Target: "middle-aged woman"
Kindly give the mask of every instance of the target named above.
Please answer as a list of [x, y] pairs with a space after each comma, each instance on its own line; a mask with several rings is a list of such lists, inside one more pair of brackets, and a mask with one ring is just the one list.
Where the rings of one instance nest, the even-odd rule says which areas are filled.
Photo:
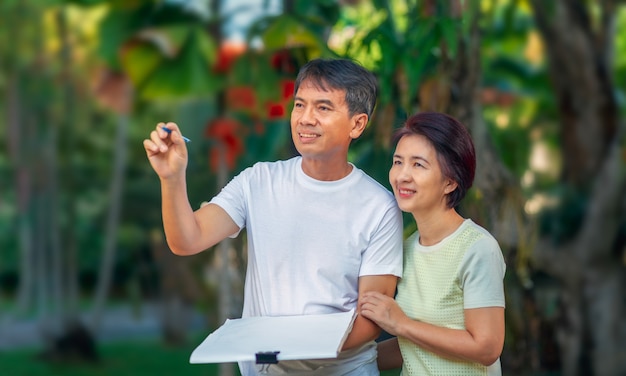
[[361, 306], [361, 314], [395, 337], [378, 344], [378, 363], [381, 370], [402, 367], [402, 375], [501, 375], [500, 357], [505, 337], [504, 312], [505, 302], [503, 280], [506, 268], [500, 247], [492, 235], [470, 219], [463, 218], [455, 209], [473, 183], [476, 161], [474, 145], [466, 127], [451, 116], [435, 112], [425, 112], [412, 115], [395, 134], [393, 140], [396, 145], [389, 180], [400, 209], [413, 215], [418, 229], [404, 243], [404, 270], [395, 299], [375, 292], [365, 294]]

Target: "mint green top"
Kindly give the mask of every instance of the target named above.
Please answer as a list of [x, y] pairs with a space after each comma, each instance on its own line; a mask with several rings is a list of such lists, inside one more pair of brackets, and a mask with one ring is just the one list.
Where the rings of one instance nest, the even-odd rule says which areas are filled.
[[[458, 329], [465, 329], [464, 309], [496, 306], [505, 307], [503, 280], [506, 268], [500, 247], [492, 235], [469, 219], [466, 219], [456, 231], [437, 244], [430, 246], [420, 246], [418, 231], [406, 239], [404, 246], [404, 269], [403, 276], [398, 285], [397, 303], [410, 318], [443, 327]], [[456, 375], [460, 376], [481, 375], [501, 375], [501, 369], [499, 360], [489, 367], [477, 363], [449, 360], [421, 348], [403, 337], [398, 338], [403, 360], [402, 375]]]

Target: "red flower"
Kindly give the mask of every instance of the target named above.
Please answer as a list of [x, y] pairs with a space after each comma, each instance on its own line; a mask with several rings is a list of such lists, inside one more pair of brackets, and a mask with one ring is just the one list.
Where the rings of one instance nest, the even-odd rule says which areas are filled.
[[291, 55], [289, 49], [283, 49], [274, 53], [271, 57], [271, 64], [273, 68], [277, 71], [281, 73], [291, 74], [295, 74], [297, 69], [296, 70], [296, 65], [294, 60]]
[[213, 67], [213, 71], [216, 73], [227, 73], [235, 60], [246, 51], [246, 44], [240, 42], [232, 41], [224, 41], [220, 46], [218, 52], [217, 60]]
[[293, 97], [294, 93], [295, 85], [295, 81], [293, 80], [283, 80], [282, 82], [281, 80], [282, 94], [282, 99], [286, 100], [290, 100]]
[[[236, 120], [227, 118], [217, 118], [208, 124], [205, 133], [209, 138], [213, 139], [222, 145], [223, 148], [217, 147], [213, 147], [210, 152], [210, 164], [213, 171], [217, 171], [219, 167], [221, 158], [225, 158], [226, 167], [230, 170], [234, 169], [238, 157], [243, 151], [243, 143], [238, 134], [239, 124]], [[223, 150], [223, 154], [220, 155], [221, 150]]]
[[268, 113], [268, 118], [271, 119], [279, 119], [285, 117], [286, 113], [285, 106], [284, 104], [280, 103], [269, 102], [267, 105]]
[[226, 89], [226, 103], [229, 108], [235, 110], [251, 110], [255, 108], [256, 104], [256, 98], [254, 90], [250, 87], [244, 86], [239, 87], [230, 87]]

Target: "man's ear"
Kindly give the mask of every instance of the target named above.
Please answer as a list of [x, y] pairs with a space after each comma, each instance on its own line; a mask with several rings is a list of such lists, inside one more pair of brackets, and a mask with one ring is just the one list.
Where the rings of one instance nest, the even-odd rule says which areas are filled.
[[361, 135], [364, 131], [367, 125], [369, 119], [367, 114], [363, 113], [352, 116], [354, 117], [353, 118], [353, 125], [352, 129], [350, 133], [350, 137], [353, 139], [356, 139], [361, 136]]

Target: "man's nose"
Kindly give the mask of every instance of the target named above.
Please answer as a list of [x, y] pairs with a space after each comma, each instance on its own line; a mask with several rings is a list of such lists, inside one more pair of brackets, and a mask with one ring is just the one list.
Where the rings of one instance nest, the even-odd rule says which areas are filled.
[[298, 119], [300, 123], [305, 124], [311, 124], [315, 123], [315, 121], [314, 112], [312, 107], [307, 107], [301, 110], [300, 112], [299, 119]]

